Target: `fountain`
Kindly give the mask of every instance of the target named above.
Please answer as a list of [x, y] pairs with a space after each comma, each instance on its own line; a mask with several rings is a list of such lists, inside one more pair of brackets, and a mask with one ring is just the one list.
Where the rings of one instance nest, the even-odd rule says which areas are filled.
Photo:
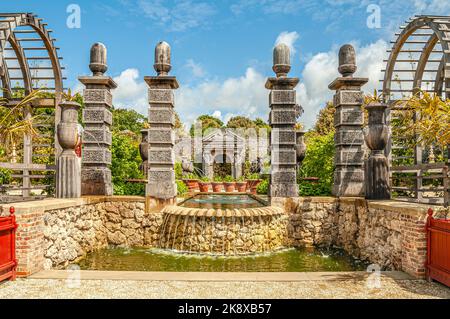
[[272, 207], [257, 197], [249, 194], [199, 194], [184, 201], [177, 206], [168, 206], [163, 210], [164, 218], [161, 230], [159, 246], [164, 249], [169, 249], [178, 252], [225, 256], [248, 255], [276, 251], [284, 248], [286, 243], [288, 218], [282, 208]]

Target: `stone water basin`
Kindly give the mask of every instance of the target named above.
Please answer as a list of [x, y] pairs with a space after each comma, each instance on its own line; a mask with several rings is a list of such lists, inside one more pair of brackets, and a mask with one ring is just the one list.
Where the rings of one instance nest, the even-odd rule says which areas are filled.
[[249, 194], [198, 194], [182, 202], [177, 206], [166, 206], [163, 211], [164, 217], [159, 248], [180, 252], [213, 255], [233, 256], [240, 255], [248, 255], [276, 251], [284, 248], [287, 241], [287, 216], [282, 208], [270, 206], [265, 202], [257, 197]]

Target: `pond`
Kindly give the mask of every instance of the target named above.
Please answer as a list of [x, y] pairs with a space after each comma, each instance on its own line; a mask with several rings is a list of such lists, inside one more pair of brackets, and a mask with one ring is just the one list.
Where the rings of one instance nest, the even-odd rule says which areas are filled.
[[362, 271], [366, 269], [366, 264], [349, 256], [341, 250], [324, 248], [299, 249], [291, 248], [272, 253], [253, 256], [227, 257], [217, 257], [182, 254], [156, 249], [132, 248], [134, 249], [112, 248], [97, 251], [89, 254], [82, 260], [78, 264], [82, 270], [126, 271], [203, 272], [306, 272], [349, 271]]
[[179, 204], [179, 206], [188, 208], [211, 209], [224, 209], [257, 208], [266, 206], [268, 205], [261, 200], [254, 196], [247, 194], [199, 194], [190, 198]]

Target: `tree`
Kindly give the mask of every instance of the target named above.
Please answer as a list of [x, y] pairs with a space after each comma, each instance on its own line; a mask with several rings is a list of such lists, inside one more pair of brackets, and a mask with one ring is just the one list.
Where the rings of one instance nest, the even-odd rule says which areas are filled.
[[256, 126], [255, 122], [246, 117], [242, 116], [237, 116], [230, 118], [230, 119], [227, 124], [227, 128], [242, 128], [247, 129], [252, 128], [256, 128]]
[[18, 104], [10, 108], [6, 107], [7, 99], [0, 99], [0, 148], [4, 149], [7, 154], [14, 149], [15, 149], [18, 144], [22, 143], [23, 137], [25, 135], [35, 137], [39, 134], [34, 127], [39, 122], [40, 118], [39, 116], [33, 116], [26, 118], [24, 114], [27, 113], [32, 113], [32, 109], [30, 105], [31, 102], [39, 97], [39, 91], [34, 91], [21, 99]]
[[[225, 124], [219, 119], [210, 115], [202, 115], [197, 118], [197, 121], [201, 121], [202, 125], [202, 133], [203, 133], [208, 130], [214, 128], [222, 128]], [[190, 131], [190, 136], [194, 136], [195, 129], [195, 125], [192, 125]]]
[[303, 181], [301, 179], [299, 185], [300, 189], [300, 195], [305, 196], [330, 195], [333, 181], [334, 167], [333, 163], [335, 150], [334, 141], [334, 133], [331, 132], [326, 135], [321, 135], [310, 130], [305, 136], [307, 147], [306, 155], [304, 160], [302, 163], [299, 174], [300, 179], [303, 177], [318, 177], [319, 181], [316, 185], [308, 181]]
[[142, 160], [139, 153], [139, 142], [135, 133], [130, 131], [125, 131], [121, 132], [115, 131], [113, 133], [112, 150], [112, 158], [111, 171], [114, 190], [114, 194], [119, 195], [144, 195], [144, 184], [136, 184], [127, 182], [126, 179], [142, 179], [143, 175], [139, 169]]
[[333, 104], [332, 102], [327, 102], [325, 108], [321, 109], [314, 127], [314, 131], [321, 135], [328, 135], [329, 133], [333, 133], [335, 132], [334, 121], [334, 115], [336, 111], [336, 109]]
[[148, 120], [145, 116], [131, 109], [113, 109], [113, 120], [112, 131], [121, 132], [126, 131], [130, 131], [134, 133], [138, 136], [142, 133], [139, 132], [144, 128], [144, 123]]
[[255, 126], [258, 128], [263, 128], [269, 130], [270, 130], [270, 125], [262, 119], [260, 118], [256, 118], [254, 121]]
[[399, 101], [396, 105], [402, 108], [397, 122], [394, 122], [393, 129], [399, 136], [407, 136], [413, 134], [417, 137], [416, 143], [428, 146], [437, 143], [443, 148], [447, 147], [450, 143], [450, 99], [443, 100], [436, 94], [432, 95], [425, 91], [421, 91], [408, 99]]

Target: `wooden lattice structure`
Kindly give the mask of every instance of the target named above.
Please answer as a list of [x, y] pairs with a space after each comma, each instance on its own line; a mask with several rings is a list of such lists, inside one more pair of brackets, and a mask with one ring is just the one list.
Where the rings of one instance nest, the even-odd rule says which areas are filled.
[[[442, 98], [450, 98], [450, 16], [416, 16], [408, 21], [406, 26], [401, 27], [401, 32], [397, 33], [397, 39], [393, 42], [386, 65], [383, 83], [383, 94], [390, 107], [388, 118], [392, 125], [402, 109], [396, 105], [397, 100], [405, 99], [418, 92], [419, 89], [438, 95]], [[402, 136], [396, 135], [395, 129], [392, 129], [392, 137], [387, 149], [391, 163], [392, 189], [399, 199], [404, 199], [411, 201], [441, 204], [449, 204], [449, 192], [448, 163], [450, 148], [442, 149], [435, 146], [429, 146], [425, 147], [413, 141], [415, 137]]]
[[40, 133], [37, 139], [30, 136], [24, 136], [23, 143], [18, 145], [17, 158], [9, 159], [0, 163], [0, 168], [12, 170], [14, 182], [10, 185], [1, 185], [3, 193], [1, 200], [10, 200], [17, 197], [31, 199], [37, 194], [39, 198], [51, 194], [50, 188], [54, 188], [55, 155], [59, 148], [55, 135], [55, 128], [60, 119], [60, 110], [58, 106], [64, 91], [62, 69], [60, 62], [62, 58], [58, 56], [58, 49], [55, 45], [55, 40], [52, 36], [52, 30], [48, 29], [42, 19], [31, 13], [0, 13], [0, 75], [3, 97], [7, 99], [9, 107], [16, 106], [21, 97], [25, 96], [38, 89], [45, 93], [39, 98], [32, 101], [30, 111], [24, 111], [24, 118], [29, 118], [39, 113], [41, 120], [35, 129]]

